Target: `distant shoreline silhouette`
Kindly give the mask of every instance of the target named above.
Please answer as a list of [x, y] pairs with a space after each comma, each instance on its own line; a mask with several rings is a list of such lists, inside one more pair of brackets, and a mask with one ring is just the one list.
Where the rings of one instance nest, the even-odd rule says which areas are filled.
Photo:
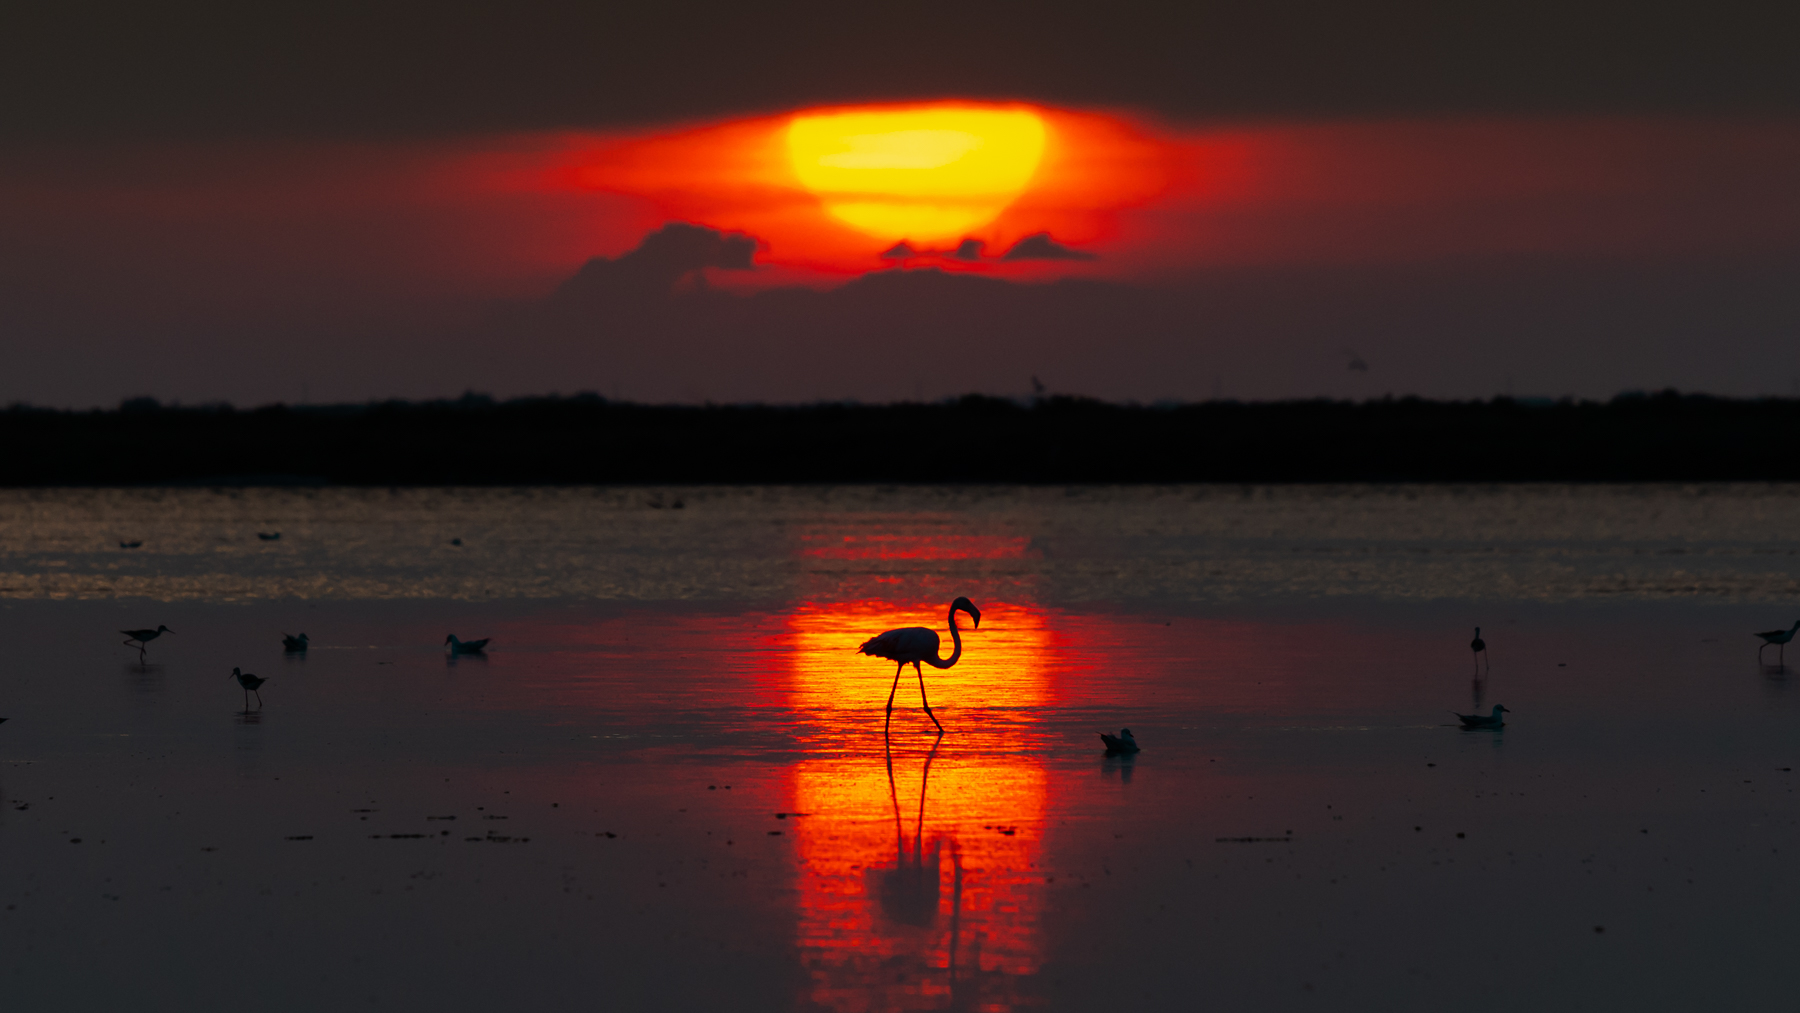
[[594, 395], [497, 400], [475, 393], [451, 400], [292, 407], [169, 406], [141, 397], [110, 411], [64, 411], [17, 406], [0, 412], [0, 436], [12, 450], [0, 485], [15, 487], [82, 485], [490, 485], [672, 483], [1006, 483], [1686, 481], [1800, 481], [1800, 398], [1732, 399], [1665, 391], [1597, 402], [1502, 399], [1457, 402], [1398, 397], [1367, 401], [1203, 402], [1130, 406], [1068, 396], [1002, 398], [974, 395], [932, 403], [662, 406], [613, 401]]

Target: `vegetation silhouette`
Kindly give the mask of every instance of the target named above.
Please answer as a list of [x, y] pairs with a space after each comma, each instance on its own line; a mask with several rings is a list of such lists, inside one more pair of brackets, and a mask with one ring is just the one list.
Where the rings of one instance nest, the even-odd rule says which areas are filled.
[[329, 406], [181, 407], [136, 398], [115, 411], [61, 411], [18, 406], [0, 412], [0, 437], [11, 450], [2, 485], [474, 485], [629, 483], [993, 483], [1724, 481], [1800, 480], [1800, 399], [1731, 399], [1666, 391], [1592, 401], [1432, 401], [1415, 398], [1127, 405], [1063, 396], [1010, 399], [973, 395], [935, 403], [651, 406], [586, 395], [498, 400], [472, 393], [456, 399]]

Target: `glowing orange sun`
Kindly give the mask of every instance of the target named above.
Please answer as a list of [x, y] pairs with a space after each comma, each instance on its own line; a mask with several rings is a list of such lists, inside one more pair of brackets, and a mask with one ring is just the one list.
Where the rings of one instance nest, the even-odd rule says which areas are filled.
[[829, 214], [859, 231], [884, 241], [905, 240], [916, 243], [953, 242], [997, 218], [1030, 183], [1046, 151], [1047, 129], [1042, 117], [1027, 109], [940, 105], [890, 109], [866, 109], [809, 113], [793, 117], [785, 137], [790, 165], [804, 188], [818, 197]]

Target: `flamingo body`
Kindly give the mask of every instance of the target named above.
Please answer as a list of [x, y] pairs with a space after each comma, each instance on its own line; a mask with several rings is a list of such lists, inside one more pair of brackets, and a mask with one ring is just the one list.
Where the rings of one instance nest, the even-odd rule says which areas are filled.
[[922, 627], [900, 628], [884, 632], [864, 642], [858, 649], [859, 653], [897, 662], [896, 674], [887, 707], [887, 721], [883, 734], [891, 723], [893, 704], [900, 676], [906, 664], [913, 664], [918, 676], [924, 710], [942, 735], [943, 727], [932, 712], [925, 692], [921, 664], [931, 664], [934, 668], [947, 669], [955, 665], [960, 658], [962, 646], [955, 613], [962, 611], [970, 615], [975, 628], [979, 627], [980, 611], [967, 597], [958, 597], [950, 605], [948, 618], [954, 649], [948, 659], [939, 658], [940, 638], [934, 630]]

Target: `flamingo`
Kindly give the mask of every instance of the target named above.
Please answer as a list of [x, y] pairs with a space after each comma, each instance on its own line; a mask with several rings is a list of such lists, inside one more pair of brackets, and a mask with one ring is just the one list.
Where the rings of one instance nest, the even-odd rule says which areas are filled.
[[1497, 704], [1490, 715], [1470, 715], [1456, 714], [1462, 723], [1463, 729], [1501, 728], [1505, 724], [1501, 714], [1510, 712], [1506, 707]]
[[1474, 638], [1470, 643], [1470, 647], [1474, 656], [1477, 676], [1482, 668], [1482, 663], [1487, 660], [1485, 656], [1486, 652], [1486, 645], [1481, 636], [1480, 628], [1476, 627], [1474, 631]]
[[128, 630], [120, 631], [126, 635], [127, 640], [122, 643], [129, 647], [134, 640], [138, 642], [141, 660], [144, 656], [147, 643], [166, 632], [171, 634], [175, 632], [160, 623], [158, 628], [154, 629]]
[[1784, 664], [1784, 656], [1785, 644], [1791, 641], [1800, 629], [1800, 620], [1797, 620], [1793, 627], [1787, 629], [1762, 632], [1754, 634], [1764, 640], [1764, 644], [1759, 650], [1759, 663], [1763, 651], [1768, 646], [1777, 644], [1780, 649], [1778, 664]]
[[245, 692], [246, 713], [249, 709], [249, 696], [255, 692], [259, 709], [263, 705], [258, 688], [268, 680], [250, 673], [242, 673], [239, 668], [234, 667], [229, 677], [236, 679]]
[[947, 618], [955, 648], [948, 659], [938, 658], [940, 639], [934, 630], [922, 627], [901, 628], [888, 631], [869, 639], [858, 648], [861, 654], [897, 661], [896, 674], [887, 707], [887, 715], [884, 733], [891, 724], [891, 716], [899, 679], [906, 663], [912, 663], [918, 675], [924, 709], [942, 735], [944, 730], [932, 712], [925, 691], [920, 663], [931, 663], [935, 668], [947, 669], [955, 665], [960, 658], [963, 649], [955, 614], [960, 610], [971, 615], [975, 629], [979, 627], [980, 611], [967, 597], [957, 597], [950, 606]]
[[483, 652], [486, 646], [492, 638], [483, 638], [479, 640], [464, 642], [459, 640], [454, 634], [449, 634], [445, 642], [450, 649], [450, 653], [454, 655], [461, 654], [479, 654]]
[[307, 634], [303, 633], [297, 636], [291, 636], [284, 633], [283, 638], [284, 650], [291, 653], [307, 651], [309, 644], [309, 638]]

